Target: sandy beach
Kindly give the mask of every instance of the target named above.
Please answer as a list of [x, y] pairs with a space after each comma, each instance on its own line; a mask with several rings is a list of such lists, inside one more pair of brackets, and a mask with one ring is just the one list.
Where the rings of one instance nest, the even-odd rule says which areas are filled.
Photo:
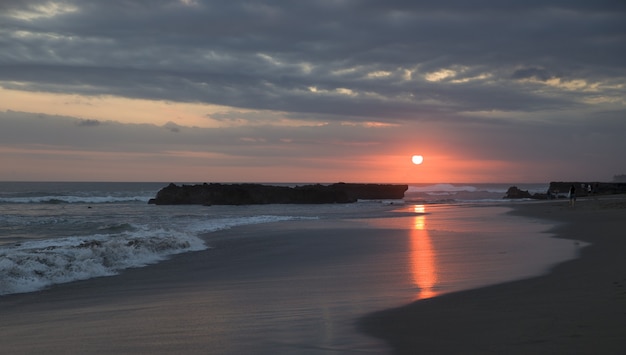
[[[397, 263], [406, 246], [404, 242], [386, 243], [390, 231], [361, 227], [355, 222], [294, 221], [241, 227], [213, 233], [209, 242], [213, 249], [180, 255], [166, 261], [144, 268], [126, 270], [121, 275], [87, 280], [57, 286], [38, 292], [0, 297], [0, 341], [3, 351], [14, 354], [108, 353], [123, 354], [277, 354], [382, 353], [389, 351], [384, 342], [356, 331], [354, 324], [358, 317], [373, 311], [407, 303], [410, 284], [404, 280], [403, 269], [395, 270]], [[406, 238], [393, 238], [400, 242]]]
[[625, 232], [626, 200], [623, 196], [607, 196], [600, 199], [580, 199], [573, 208], [563, 201], [520, 204], [513, 213], [539, 218], [545, 218], [561, 222], [553, 231], [557, 237], [585, 241], [593, 244], [583, 249], [580, 258], [558, 265], [548, 275], [443, 296], [417, 302], [398, 308], [375, 313], [363, 318], [360, 324], [362, 331], [386, 340], [397, 354], [626, 354], [626, 236]]
[[[512, 214], [564, 222], [553, 231], [560, 237], [586, 241], [594, 245], [583, 249], [583, 257], [559, 265], [547, 275], [413, 302], [418, 294], [409, 271], [411, 230], [399, 228], [373, 228], [357, 220], [305, 220], [246, 226], [213, 233], [208, 238], [209, 250], [179, 255], [150, 267], [126, 270], [118, 276], [93, 279], [55, 286], [42, 291], [0, 297], [0, 340], [3, 352], [15, 354], [107, 353], [124, 354], [278, 354], [427, 353], [546, 353], [617, 354], [626, 352], [626, 241], [623, 234], [626, 200], [619, 198], [580, 201], [571, 209], [565, 201], [520, 204]], [[414, 223], [400, 218], [397, 223]]]

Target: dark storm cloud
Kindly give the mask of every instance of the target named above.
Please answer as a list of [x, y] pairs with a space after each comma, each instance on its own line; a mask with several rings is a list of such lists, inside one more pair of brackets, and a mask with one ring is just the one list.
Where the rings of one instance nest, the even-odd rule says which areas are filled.
[[556, 76], [552, 74], [546, 70], [541, 68], [524, 68], [516, 70], [512, 75], [512, 78], [517, 79], [528, 79], [533, 78], [542, 81], [546, 81]]
[[532, 111], [582, 105], [585, 94], [571, 90], [553, 90], [548, 96], [539, 84], [558, 77], [562, 84], [575, 80], [596, 86], [595, 96], [624, 97], [625, 62], [626, 52], [626, 4], [622, 1], [379, 1], [325, 0], [304, 2], [284, 1], [95, 1], [1, 1], [0, 2], [0, 85], [25, 90], [172, 100], [184, 102], [204, 102], [245, 108], [277, 110], [353, 120], [368, 118], [396, 120], [441, 118], [456, 119], [459, 112], [492, 111]]
[[92, 119], [83, 119], [76, 122], [76, 125], [82, 127], [93, 127], [98, 126], [102, 123], [100, 121]]
[[171, 122], [168, 122], [162, 127], [174, 133], [179, 133], [183, 127], [180, 126], [175, 123], [170, 121]]

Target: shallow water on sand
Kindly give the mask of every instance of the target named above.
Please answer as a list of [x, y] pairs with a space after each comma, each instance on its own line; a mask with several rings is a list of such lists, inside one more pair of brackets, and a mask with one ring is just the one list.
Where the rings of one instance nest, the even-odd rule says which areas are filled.
[[550, 221], [522, 217], [506, 214], [511, 208], [500, 206], [485, 206], [477, 207], [469, 205], [409, 205], [395, 211], [404, 215], [409, 214], [415, 215], [395, 218], [365, 219], [367, 223], [376, 228], [396, 228], [409, 230], [406, 263], [411, 280], [416, 289], [415, 299], [428, 298], [447, 293], [536, 276], [545, 273], [554, 265], [576, 257], [585, 244], [569, 240], [551, 238], [550, 229], [555, 225]]
[[[388, 351], [384, 344], [357, 332], [355, 324], [358, 318], [368, 313], [451, 292], [541, 274], [558, 262], [575, 257], [580, 247], [571, 241], [548, 238], [549, 223], [505, 214], [506, 207], [441, 206], [408, 204], [397, 208], [374, 208], [364, 215], [363, 210], [318, 214], [319, 219], [303, 219], [259, 225], [250, 225], [206, 234], [202, 237], [210, 249], [176, 256], [169, 260], [145, 268], [128, 270], [115, 277], [93, 279], [54, 287], [40, 293], [0, 297], [0, 308], [4, 323], [0, 328], [0, 342], [14, 345], [15, 350], [47, 349], [53, 352], [99, 350], [114, 353], [174, 353], [273, 354], [384, 353]], [[36, 329], [37, 338], [20, 340], [19, 334], [31, 334]], [[88, 347], [82, 339], [90, 339]]]
[[217, 344], [229, 344], [222, 350], [228, 352], [323, 354], [329, 353], [388, 353], [387, 345], [357, 332], [355, 322], [362, 316], [371, 312], [403, 305], [409, 302], [448, 293], [543, 274], [556, 263], [575, 257], [580, 246], [569, 240], [549, 238], [552, 225], [544, 221], [508, 215], [504, 207], [434, 206], [406, 205], [395, 211], [374, 214], [368, 218], [328, 219], [316, 221], [295, 221], [272, 226], [257, 234], [254, 227], [229, 231], [225, 235], [230, 244], [220, 245], [223, 241], [214, 240], [217, 249], [236, 249], [243, 252], [232, 260], [234, 269], [225, 270], [229, 281], [216, 298], [229, 301], [215, 312], [219, 314], [221, 335], [212, 340]]

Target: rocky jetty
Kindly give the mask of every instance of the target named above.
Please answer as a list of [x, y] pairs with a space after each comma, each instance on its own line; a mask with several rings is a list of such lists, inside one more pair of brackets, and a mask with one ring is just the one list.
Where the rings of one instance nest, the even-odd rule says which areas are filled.
[[567, 197], [571, 186], [575, 187], [577, 197], [582, 197], [594, 195], [601, 195], [622, 194], [626, 194], [626, 183], [616, 182], [551, 182], [546, 193], [537, 193], [531, 194], [526, 190], [522, 190], [514, 186], [509, 187], [503, 199], [521, 199], [525, 198], [532, 199], [555, 199]]
[[583, 182], [577, 181], [569, 182], [551, 182], [549, 188], [549, 192], [559, 194], [567, 194], [572, 184], [576, 189], [576, 196], [598, 195], [625, 194], [626, 192], [626, 182]]
[[335, 203], [351, 203], [361, 199], [402, 199], [409, 185], [369, 184], [361, 184], [339, 183], [328, 185], [315, 184], [292, 187], [257, 184], [222, 184], [218, 183], [190, 185], [177, 185], [172, 183], [160, 190], [154, 199], [149, 200], [149, 204], [166, 205], [193, 204], [206, 205], [237, 205], [260, 204], [312, 204]]

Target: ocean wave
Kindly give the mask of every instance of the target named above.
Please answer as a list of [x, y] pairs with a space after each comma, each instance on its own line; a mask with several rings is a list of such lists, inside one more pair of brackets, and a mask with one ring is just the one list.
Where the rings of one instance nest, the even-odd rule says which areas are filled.
[[129, 223], [116, 223], [107, 225], [101, 226], [99, 226], [98, 229], [101, 233], [118, 233], [130, 231], [133, 231], [137, 229], [136, 227]]
[[202, 240], [193, 235], [160, 229], [161, 230], [142, 230], [113, 236], [104, 234], [85, 237], [69, 237], [27, 242], [0, 249], [0, 295], [36, 291], [51, 285], [96, 277], [114, 275], [124, 269], [144, 266], [155, 263], [175, 254], [207, 248]]
[[241, 226], [255, 224], [260, 224], [285, 221], [294, 220], [317, 219], [317, 217], [280, 216], [274, 215], [256, 215], [254, 216], [240, 217], [224, 218], [195, 221], [187, 224], [185, 228], [189, 231], [198, 234], [208, 233], [220, 230], [232, 228], [237, 226]]
[[29, 196], [7, 197], [0, 197], [0, 203], [5, 203], [9, 204], [13, 203], [18, 204], [94, 204], [117, 203], [125, 203], [136, 202], [147, 203], [151, 197], [141, 196], [64, 196], [49, 196]]
[[411, 185], [405, 195], [405, 201], [413, 203], [418, 200], [421, 203], [436, 204], [459, 203], [490, 202], [496, 201], [504, 197], [508, 188], [506, 184], [478, 184], [474, 185], [468, 184], [461, 184], [457, 185], [451, 184], [435, 184], [431, 185]]
[[441, 194], [459, 192], [461, 191], [474, 192], [478, 190], [478, 188], [470, 185], [456, 186], [452, 184], [433, 184], [435, 185], [421, 186], [409, 186], [408, 193], [416, 192], [421, 193]]
[[114, 224], [101, 227], [96, 234], [81, 237], [77, 236], [27, 241], [0, 248], [0, 295], [38, 291], [52, 285], [104, 276], [113, 276], [125, 269], [140, 267], [156, 263], [176, 254], [207, 249], [208, 247], [198, 235], [243, 225], [275, 222], [298, 219], [310, 219], [305, 217], [261, 215], [257, 216], [197, 220], [170, 228], [150, 226], [140, 226], [126, 223]]

